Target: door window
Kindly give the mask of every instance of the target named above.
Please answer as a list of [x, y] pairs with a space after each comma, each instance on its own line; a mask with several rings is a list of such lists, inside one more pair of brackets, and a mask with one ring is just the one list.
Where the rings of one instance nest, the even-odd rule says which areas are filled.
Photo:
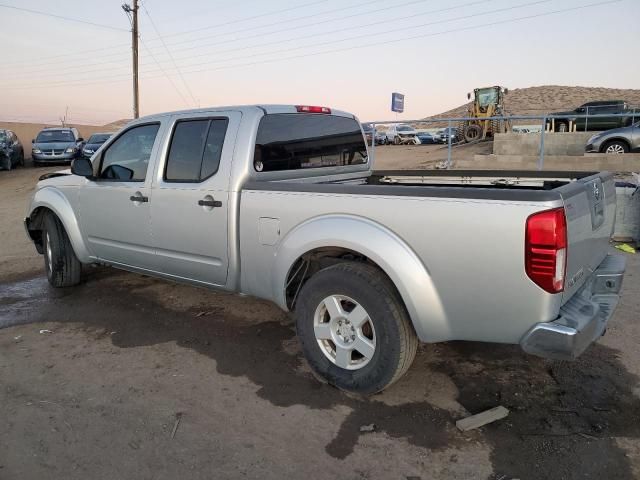
[[149, 124], [131, 128], [118, 137], [103, 154], [100, 169], [99, 179], [141, 182], [145, 180], [153, 146], [159, 129], [159, 124]]
[[164, 180], [168, 182], [202, 182], [216, 173], [218, 169], [228, 123], [228, 119], [205, 119], [181, 121], [177, 122], [173, 133], [164, 173]]

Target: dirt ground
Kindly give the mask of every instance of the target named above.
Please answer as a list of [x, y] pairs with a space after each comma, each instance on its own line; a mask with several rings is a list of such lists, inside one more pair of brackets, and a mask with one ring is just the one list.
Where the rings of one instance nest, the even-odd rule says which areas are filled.
[[[514, 346], [459, 342], [422, 346], [408, 375], [385, 392], [365, 400], [352, 398], [314, 379], [303, 361], [289, 316], [266, 302], [179, 285], [105, 268], [86, 268], [84, 283], [72, 289], [51, 290], [44, 277], [41, 259], [26, 239], [20, 222], [36, 177], [49, 170], [26, 168], [0, 174], [0, 479], [209, 479], [213, 478], [414, 479], [640, 479], [640, 259], [629, 254], [623, 296], [606, 336], [575, 362], [553, 362], [526, 355]], [[455, 427], [456, 419], [499, 405], [511, 410], [507, 418], [477, 430], [461, 433]], [[393, 169], [409, 166], [396, 146]], [[361, 427], [373, 424], [374, 432], [362, 432]]]

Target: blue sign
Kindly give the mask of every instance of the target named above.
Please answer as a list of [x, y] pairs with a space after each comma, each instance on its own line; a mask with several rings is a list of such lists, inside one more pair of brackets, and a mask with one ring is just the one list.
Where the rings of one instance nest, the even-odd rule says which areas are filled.
[[396, 92], [395, 91], [392, 95], [391, 110], [394, 112], [402, 113], [404, 110], [404, 95]]

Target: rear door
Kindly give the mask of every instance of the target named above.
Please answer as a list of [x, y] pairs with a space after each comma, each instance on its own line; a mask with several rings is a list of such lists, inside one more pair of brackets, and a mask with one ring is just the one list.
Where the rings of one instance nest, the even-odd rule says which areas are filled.
[[232, 159], [241, 113], [236, 111], [226, 111], [213, 114], [185, 114], [172, 116], [169, 143], [165, 148], [155, 176], [151, 209], [151, 218], [153, 242], [157, 255], [159, 271], [166, 274], [203, 283], [222, 286], [226, 283], [228, 268], [228, 201]]
[[606, 173], [580, 179], [560, 189], [565, 204], [568, 244], [564, 294], [563, 301], [569, 300], [606, 256], [609, 248], [609, 240], [612, 233], [615, 216], [616, 201], [615, 194], [615, 183], [612, 175]]

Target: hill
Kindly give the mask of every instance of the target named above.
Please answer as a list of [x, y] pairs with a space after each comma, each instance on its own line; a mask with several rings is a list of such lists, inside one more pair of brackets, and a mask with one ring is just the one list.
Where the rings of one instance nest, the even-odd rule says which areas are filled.
[[[640, 89], [617, 89], [597, 87], [575, 87], [550, 85], [514, 89], [509, 91], [505, 99], [505, 105], [507, 113], [513, 115], [538, 115], [555, 112], [571, 110], [589, 101], [604, 100], [624, 100], [634, 105], [640, 106]], [[455, 108], [427, 118], [460, 117], [466, 114], [469, 103], [465, 104]]]
[[124, 126], [132, 120], [130, 119], [122, 119], [103, 125], [103, 128], [108, 131], [112, 131], [114, 132], [119, 130]]

